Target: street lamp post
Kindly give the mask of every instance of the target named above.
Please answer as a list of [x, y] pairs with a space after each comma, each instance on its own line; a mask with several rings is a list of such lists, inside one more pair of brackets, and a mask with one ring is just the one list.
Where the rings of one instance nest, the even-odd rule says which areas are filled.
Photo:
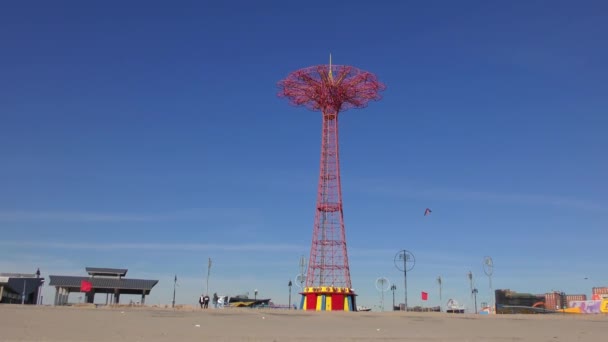
[[291, 310], [291, 294], [292, 282], [290, 279], [288, 283], [289, 293], [289, 310]]
[[176, 289], [177, 276], [175, 274], [174, 281], [173, 297], [172, 304], [172, 308], [176, 307], [175, 306]]
[[404, 303], [406, 313], [408, 311], [407, 298], [407, 267], [406, 263], [407, 259], [407, 257], [404, 253], [403, 257], [403, 261], [404, 267], [403, 265], [404, 279]]
[[479, 313], [477, 311], [477, 304], [476, 297], [478, 292], [477, 288], [474, 288], [472, 291], [472, 293], [474, 297], [475, 313], [475, 314]]
[[36, 298], [36, 305], [41, 305], [40, 297], [42, 284], [44, 283], [44, 279], [42, 279], [42, 281], [39, 280], [41, 273], [39, 268], [37, 268], [36, 275], [36, 277], [38, 281], [37, 285]]
[[407, 294], [407, 271], [411, 271], [415, 264], [415, 259], [414, 255], [410, 252], [406, 250], [400, 250], [394, 258], [394, 262], [397, 269], [403, 272], [404, 276], [404, 301], [405, 311], [408, 311]]
[[395, 295], [396, 285], [394, 284], [393, 283], [390, 289], [392, 292], [393, 300], [392, 304], [393, 306], [392, 311], [396, 310], [395, 309]]
[[437, 279], [437, 280], [439, 287], [439, 296], [440, 306], [440, 310], [441, 312], [442, 302], [442, 278], [440, 275]]

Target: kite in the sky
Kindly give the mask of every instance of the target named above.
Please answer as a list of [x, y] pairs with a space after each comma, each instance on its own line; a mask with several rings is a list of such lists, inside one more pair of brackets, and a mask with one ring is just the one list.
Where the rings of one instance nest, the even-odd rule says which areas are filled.
[[431, 214], [432, 213], [431, 209], [427, 208], [426, 209], [424, 213], [424, 216], [427, 216]]

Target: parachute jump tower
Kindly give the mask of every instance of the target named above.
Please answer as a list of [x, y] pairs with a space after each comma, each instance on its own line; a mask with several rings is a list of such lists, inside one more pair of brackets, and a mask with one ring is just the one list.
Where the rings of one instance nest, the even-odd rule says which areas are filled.
[[300, 308], [304, 310], [323, 311], [356, 311], [355, 293], [352, 288], [349, 267], [344, 223], [339, 161], [338, 122], [339, 113], [352, 108], [363, 108], [371, 101], [381, 100], [379, 92], [385, 89], [385, 85], [380, 82], [374, 74], [347, 65], [332, 65], [330, 56], [330, 65], [317, 65], [292, 72], [283, 80], [278, 83], [280, 90], [278, 95], [288, 99], [292, 105], [305, 107], [314, 111], [320, 111], [322, 115], [322, 122], [320, 170], [312, 242], [306, 278], [306, 285], [303, 290]]

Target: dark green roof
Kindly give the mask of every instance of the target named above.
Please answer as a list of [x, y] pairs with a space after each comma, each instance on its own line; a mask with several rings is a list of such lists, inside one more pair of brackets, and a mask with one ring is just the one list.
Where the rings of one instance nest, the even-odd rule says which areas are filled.
[[124, 277], [128, 271], [127, 269], [105, 268], [90, 267], [86, 267], [86, 272], [91, 275], [105, 275], [122, 276]]

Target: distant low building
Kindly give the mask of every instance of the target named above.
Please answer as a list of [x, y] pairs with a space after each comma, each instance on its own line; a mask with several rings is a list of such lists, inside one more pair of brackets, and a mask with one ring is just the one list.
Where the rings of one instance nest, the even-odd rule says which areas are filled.
[[7, 304], [30, 304], [35, 305], [40, 302], [40, 288], [44, 282], [44, 278], [41, 278], [39, 272], [35, 274], [13, 273], [0, 273], [0, 303]]

